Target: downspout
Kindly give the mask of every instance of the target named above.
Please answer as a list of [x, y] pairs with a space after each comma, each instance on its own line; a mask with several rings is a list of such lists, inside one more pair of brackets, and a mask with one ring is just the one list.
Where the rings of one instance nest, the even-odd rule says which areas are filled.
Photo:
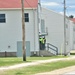
[[[39, 14], [38, 9], [37, 7], [37, 28], [38, 34], [37, 32], [38, 36], [38, 44], [39, 44]], [[40, 47], [39, 49], [40, 45], [39, 45], [38, 46], [38, 56], [40, 56]]]
[[35, 28], [35, 10], [33, 8], [33, 17], [34, 25], [33, 23], [34, 27], [34, 33], [33, 31], [34, 35], [34, 56], [36, 53], [36, 49], [35, 51], [36, 48], [36, 44], [35, 46], [36, 42], [35, 37], [36, 39], [35, 35], [35, 31], [36, 33]]

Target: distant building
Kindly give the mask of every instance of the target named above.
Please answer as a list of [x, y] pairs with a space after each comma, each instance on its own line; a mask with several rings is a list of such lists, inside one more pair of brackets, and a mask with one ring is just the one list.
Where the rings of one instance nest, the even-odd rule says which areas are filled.
[[[73, 31], [75, 24], [72, 22], [70, 20], [67, 16], [66, 19], [66, 51], [64, 49], [64, 16], [58, 13], [51, 10], [45, 8], [41, 8], [41, 12], [42, 10], [41, 14], [41, 18], [44, 22], [43, 26], [44, 25], [43, 27], [45, 28], [45, 33], [47, 30], [48, 34], [47, 36], [46, 34], [46, 42], [51, 44], [57, 47], [58, 49], [58, 54], [64, 54], [66, 52], [66, 54], [69, 54], [71, 52], [69, 51], [75, 48], [72, 46], [75, 46], [73, 37], [75, 32]], [[50, 52], [51, 50], [54, 54], [55, 52], [54, 50], [53, 52], [50, 48]]]
[[69, 19], [75, 23], [75, 18], [71, 18]]
[[70, 18], [72, 24], [71, 26], [70, 24], [71, 28], [72, 33], [70, 33], [74, 35], [71, 35], [72, 39], [71, 42], [72, 40], [71, 44], [72, 42], [71, 46], [71, 50], [75, 50], [75, 18]]

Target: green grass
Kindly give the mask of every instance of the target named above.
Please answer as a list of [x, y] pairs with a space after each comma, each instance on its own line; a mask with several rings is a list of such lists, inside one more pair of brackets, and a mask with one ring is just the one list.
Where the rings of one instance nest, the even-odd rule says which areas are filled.
[[71, 50], [70, 53], [70, 55], [75, 55], [75, 50]]
[[70, 55], [75, 55], [75, 53], [70, 53]]
[[27, 57], [27, 61], [25, 62], [21, 59], [24, 59], [20, 57], [21, 58], [13, 57], [0, 58], [0, 66], [8, 66], [21, 63], [25, 63], [35, 61], [42, 60], [44, 60], [56, 58], [63, 58], [65, 56], [54, 56], [50, 57]]
[[59, 58], [67, 58], [69, 56], [64, 57], [66, 56], [52, 56], [48, 57], [29, 57], [28, 56], [27, 61], [33, 61], [44, 60], [52, 59]]
[[53, 70], [62, 68], [75, 65], [75, 60], [70, 60], [66, 61], [62, 61], [49, 63], [37, 65], [38, 66], [33, 66], [24, 68], [20, 68], [15, 70], [11, 70], [2, 72], [0, 72], [0, 75], [31, 75], [42, 72], [49, 72]]
[[22, 59], [20, 58], [13, 57], [15, 58], [11, 57], [6, 57], [8, 58], [0, 58], [0, 66], [7, 66], [16, 64], [23, 63]]

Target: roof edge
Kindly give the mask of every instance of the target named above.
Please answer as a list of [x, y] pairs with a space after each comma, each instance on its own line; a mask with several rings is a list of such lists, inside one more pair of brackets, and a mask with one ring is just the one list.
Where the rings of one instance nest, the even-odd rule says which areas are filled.
[[[0, 8], [0, 10], [18, 10], [22, 8], [20, 8]], [[23, 8], [25, 9], [29, 9], [27, 10], [32, 9], [38, 9], [36, 8]]]

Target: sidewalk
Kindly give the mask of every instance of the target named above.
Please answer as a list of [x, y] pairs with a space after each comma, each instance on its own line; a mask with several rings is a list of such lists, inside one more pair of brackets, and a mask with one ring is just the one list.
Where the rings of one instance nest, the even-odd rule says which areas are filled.
[[[75, 71], [75, 66], [71, 66], [71, 67], [64, 68], [56, 70], [50, 72], [40, 73], [34, 75], [70, 75], [68, 74], [72, 75], [72, 71]], [[75, 73], [73, 74], [74, 75], [75, 75]], [[70, 72], [70, 73], [69, 74], [69, 72]]]
[[[73, 59], [74, 61], [75, 57], [75, 56], [71, 56], [73, 57], [63, 58], [51, 59], [47, 60], [43, 60], [32, 62], [19, 64], [10, 66], [4, 67], [0, 67], [0, 71], [2, 71], [14, 69], [25, 67], [36, 65], [38, 65], [44, 63], [49, 63], [58, 61], [65, 60], [72, 60]], [[35, 74], [38, 75], [51, 75], [47, 73], [48, 74]], [[62, 71], [63, 70], [60, 71], [63, 75]], [[74, 68], [75, 71], [75, 66], [73, 66]], [[57, 72], [53, 72], [55, 73]], [[72, 69], [72, 71], [73, 71], [73, 70]], [[50, 72], [49, 71], [49, 73], [50, 73]], [[55, 74], [55, 75], [56, 75], [57, 74]]]
[[75, 75], [75, 71], [73, 71], [68, 73], [62, 74], [65, 75]]
[[[71, 66], [69, 67], [64, 68], [56, 70], [54, 70], [49, 72], [39, 73], [34, 75], [75, 75], [75, 66]], [[71, 60], [75, 59], [75, 55], [74, 57], [71, 57], [63, 59], [64, 60]]]

